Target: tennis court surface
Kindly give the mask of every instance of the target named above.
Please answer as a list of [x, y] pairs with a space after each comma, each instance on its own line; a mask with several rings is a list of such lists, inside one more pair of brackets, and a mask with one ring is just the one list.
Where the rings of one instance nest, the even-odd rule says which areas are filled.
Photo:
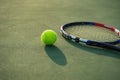
[[[60, 30], [60, 26], [69, 22], [78, 21], [92, 21], [99, 22], [114, 26], [119, 29], [120, 29], [120, 15], [119, 17], [120, 9], [119, 10], [120, 1], [118, 0], [0, 0], [0, 80], [120, 80], [120, 52], [118, 52], [106, 49], [98, 49], [81, 45], [78, 45], [69, 41], [65, 40], [61, 35]], [[58, 35], [58, 39], [54, 45], [55, 46], [45, 46], [40, 40], [40, 36], [42, 32], [47, 29], [51, 29], [55, 31]]]

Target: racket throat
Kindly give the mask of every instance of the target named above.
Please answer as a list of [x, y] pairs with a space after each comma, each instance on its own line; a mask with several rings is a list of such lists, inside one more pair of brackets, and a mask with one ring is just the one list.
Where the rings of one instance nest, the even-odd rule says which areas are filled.
[[103, 42], [99, 42], [93, 41], [88, 40], [86, 43], [87, 45], [92, 46], [104, 48], [109, 49], [115, 50], [120, 52], [120, 48], [116, 46]]

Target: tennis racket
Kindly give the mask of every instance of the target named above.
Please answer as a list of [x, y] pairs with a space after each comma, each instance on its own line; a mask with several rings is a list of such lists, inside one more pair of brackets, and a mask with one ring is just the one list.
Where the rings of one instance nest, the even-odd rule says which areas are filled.
[[98, 47], [103, 48], [110, 49], [120, 52], [120, 47], [116, 45], [119, 45], [120, 41], [120, 31], [114, 27], [105, 25], [105, 24], [100, 23], [96, 22], [70, 22], [72, 23], [68, 23], [61, 26], [61, 30], [62, 36], [66, 39], [70, 40], [76, 43], [83, 44], [90, 46]]

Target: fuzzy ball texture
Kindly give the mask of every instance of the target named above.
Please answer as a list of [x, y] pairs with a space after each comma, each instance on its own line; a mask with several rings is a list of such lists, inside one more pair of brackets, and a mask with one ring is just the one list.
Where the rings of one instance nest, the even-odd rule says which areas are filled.
[[57, 35], [55, 31], [51, 30], [46, 30], [42, 32], [41, 37], [41, 41], [46, 45], [52, 45], [56, 42], [57, 38]]

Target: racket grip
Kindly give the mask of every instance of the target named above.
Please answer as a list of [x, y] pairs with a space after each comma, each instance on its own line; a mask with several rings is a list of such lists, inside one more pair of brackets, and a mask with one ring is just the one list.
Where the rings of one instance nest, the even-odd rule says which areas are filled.
[[88, 40], [86, 43], [87, 45], [92, 46], [104, 48], [114, 50], [120, 52], [120, 47], [114, 45], [108, 44], [110, 43], [100, 42], [92, 41]]

